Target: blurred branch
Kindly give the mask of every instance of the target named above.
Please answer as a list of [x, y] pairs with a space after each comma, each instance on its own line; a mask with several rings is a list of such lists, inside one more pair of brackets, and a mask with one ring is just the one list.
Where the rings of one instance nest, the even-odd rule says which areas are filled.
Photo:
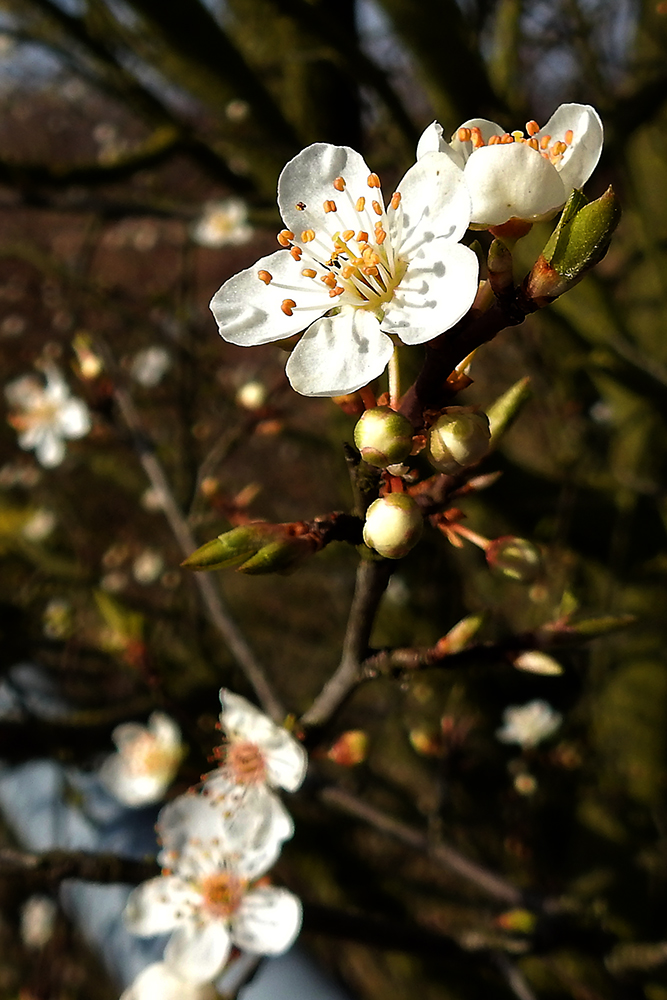
[[325, 804], [361, 820], [390, 837], [426, 854], [431, 860], [481, 889], [485, 894], [512, 906], [527, 906], [545, 910], [554, 909], [555, 904], [549, 901], [539, 902], [536, 896], [519, 888], [501, 876], [466, 857], [455, 849], [441, 842], [432, 842], [427, 834], [392, 817], [343, 789], [330, 786], [320, 791], [320, 797]]
[[69, 851], [56, 849], [39, 854], [29, 853], [9, 848], [0, 848], [0, 878], [19, 878], [29, 892], [39, 888], [57, 886], [65, 879], [76, 878], [103, 884], [120, 883], [137, 884], [160, 874], [160, 870], [154, 860], [141, 861], [128, 858], [122, 858], [110, 853], [95, 854], [83, 851]]

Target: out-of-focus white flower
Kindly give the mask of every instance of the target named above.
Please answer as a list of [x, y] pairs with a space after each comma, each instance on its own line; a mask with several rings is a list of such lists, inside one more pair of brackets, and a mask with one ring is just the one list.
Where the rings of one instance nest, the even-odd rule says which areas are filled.
[[[207, 802], [208, 813], [202, 811], [204, 800], [199, 796], [184, 796], [192, 805], [191, 837], [178, 859], [174, 874], [165, 874], [142, 884], [130, 894], [125, 913], [126, 924], [130, 932], [142, 936], [152, 936], [174, 930], [164, 952], [165, 963], [178, 975], [194, 983], [209, 982], [216, 978], [226, 963], [233, 945], [255, 954], [279, 954], [288, 949], [297, 936], [301, 922], [301, 906], [299, 900], [285, 889], [252, 885], [266, 871], [266, 859], [261, 853], [232, 850], [214, 814], [220, 811]], [[200, 815], [204, 819], [201, 828], [197, 822]]]
[[548, 676], [556, 676], [563, 673], [563, 668], [554, 658], [543, 652], [538, 650], [528, 650], [521, 653], [514, 658], [513, 664], [516, 668], [528, 672]]
[[157, 580], [164, 568], [164, 561], [160, 553], [153, 549], [147, 548], [136, 557], [133, 563], [132, 570], [133, 575], [136, 581], [143, 585], [148, 585]]
[[136, 353], [132, 360], [130, 367], [130, 374], [139, 384], [146, 388], [152, 388], [160, 382], [172, 364], [172, 358], [170, 352], [165, 348], [159, 345], [153, 345]]
[[435, 121], [424, 131], [417, 148], [417, 159], [435, 150], [448, 154], [463, 171], [473, 202], [471, 226], [479, 228], [498, 226], [514, 218], [532, 222], [551, 217], [562, 207], [574, 188], [581, 188], [597, 165], [603, 146], [603, 125], [595, 109], [588, 105], [566, 104], [559, 107], [542, 129], [533, 121], [526, 123], [526, 135], [521, 131], [507, 133], [497, 123], [484, 119], [470, 119], [455, 131], [449, 144], [443, 137], [443, 128]]
[[38, 508], [23, 525], [21, 532], [28, 541], [35, 542], [39, 542], [47, 538], [53, 531], [57, 523], [57, 518], [54, 512], [47, 508]]
[[180, 729], [172, 719], [164, 713], [155, 711], [151, 715], [146, 726], [136, 723], [124, 723], [113, 729], [112, 738], [118, 749], [116, 753], [107, 758], [100, 769], [99, 777], [108, 790], [121, 802], [133, 808], [159, 801], [172, 781], [186, 751], [181, 739]]
[[561, 724], [562, 718], [561, 714], [556, 711], [544, 700], [536, 699], [522, 706], [508, 706], [503, 713], [503, 726], [497, 730], [496, 735], [501, 742], [518, 744], [523, 748], [531, 748], [555, 733]]
[[26, 947], [34, 949], [41, 949], [48, 942], [53, 933], [57, 911], [56, 903], [50, 897], [42, 895], [32, 895], [26, 901], [21, 910], [20, 932], [22, 940]]
[[215, 752], [221, 763], [217, 770], [206, 776], [206, 787], [209, 794], [228, 794], [235, 785], [240, 789], [264, 786], [279, 787], [291, 792], [299, 788], [306, 774], [308, 760], [306, 750], [282, 727], [277, 725], [246, 699], [223, 688], [219, 691], [223, 710], [220, 715], [220, 722], [224, 737], [223, 745]]
[[294, 390], [307, 396], [334, 396], [352, 393], [383, 373], [394, 351], [393, 335], [406, 344], [424, 344], [452, 326], [470, 309], [478, 288], [478, 262], [472, 250], [459, 244], [470, 222], [470, 199], [461, 171], [448, 156], [437, 152], [426, 155], [408, 171], [385, 209], [379, 179], [355, 150], [317, 142], [302, 151], [284, 167], [278, 182], [278, 203], [286, 228], [277, 237], [283, 248], [229, 279], [215, 295], [210, 305], [224, 339], [239, 346], [253, 346], [286, 339], [306, 331], [290, 355], [286, 370]]
[[139, 974], [131, 985], [122, 993], [120, 1000], [217, 1000], [218, 994], [212, 984], [208, 983], [198, 984], [182, 979], [164, 962], [158, 962], [148, 966]]
[[71, 396], [69, 388], [58, 369], [51, 365], [45, 369], [45, 386], [36, 376], [28, 375], [9, 383], [5, 388], [5, 397], [12, 411], [8, 420], [17, 431], [19, 447], [25, 450], [34, 450], [37, 459], [43, 467], [52, 468], [62, 463], [66, 453], [65, 439], [76, 439], [85, 436], [91, 428], [90, 412], [82, 400]]
[[225, 200], [213, 201], [206, 203], [200, 216], [195, 222], [192, 227], [191, 233], [193, 241], [201, 246], [214, 249], [226, 246], [237, 246], [246, 243], [252, 238], [253, 228], [248, 224], [247, 204], [240, 199], [230, 198]]
[[238, 405], [249, 410], [256, 410], [264, 406], [267, 396], [266, 387], [260, 382], [256, 380], [252, 380], [243, 384], [237, 391], [235, 399]]
[[44, 634], [50, 639], [62, 639], [67, 637], [71, 632], [73, 625], [73, 609], [71, 603], [65, 598], [53, 597], [47, 604], [43, 614], [43, 624]]

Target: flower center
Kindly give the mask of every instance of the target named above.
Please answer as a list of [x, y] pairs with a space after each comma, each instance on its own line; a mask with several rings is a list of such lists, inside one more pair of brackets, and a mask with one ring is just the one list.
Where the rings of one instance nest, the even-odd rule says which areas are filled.
[[178, 762], [180, 755], [176, 749], [163, 747], [154, 736], [149, 733], [145, 733], [138, 736], [129, 744], [123, 747], [122, 755], [132, 775], [139, 777], [158, 773], [171, 771]]
[[240, 906], [245, 890], [245, 882], [230, 872], [221, 872], [205, 877], [198, 887], [202, 897], [202, 905], [211, 917], [225, 919], [230, 917]]
[[259, 747], [250, 741], [232, 741], [223, 749], [225, 760], [225, 765], [230, 771], [235, 782], [239, 784], [260, 784], [266, 780], [266, 766], [264, 757]]
[[[390, 301], [407, 268], [407, 262], [398, 257], [392, 243], [400, 244], [402, 224], [401, 194], [393, 193], [388, 209], [391, 214], [394, 239], [389, 238], [389, 219], [383, 203], [379, 179], [376, 174], [370, 174], [367, 180], [369, 194], [355, 199], [349, 194], [345, 177], [339, 176], [333, 181], [331, 193], [334, 197], [323, 200], [324, 215], [331, 215], [333, 225], [318, 233], [313, 229], [305, 229], [297, 236], [290, 230], [282, 230], [277, 237], [279, 244], [289, 250], [295, 261], [305, 263], [304, 246], [308, 247], [306, 252], [320, 268], [304, 266], [300, 272], [305, 278], [325, 284], [333, 305], [349, 305], [374, 312], [381, 312], [382, 306]], [[299, 307], [295, 299], [284, 299], [281, 305], [282, 311], [290, 317]], [[273, 279], [269, 271], [260, 270], [256, 276], [267, 286]], [[297, 202], [294, 208], [304, 212], [307, 206], [302, 202]], [[335, 228], [336, 222], [347, 224], [345, 228]]]
[[539, 124], [532, 120], [526, 123], [525, 132], [518, 130], [500, 135], [491, 135], [486, 143], [479, 127], [460, 127], [457, 133], [457, 137], [460, 142], [471, 142], [473, 151], [486, 145], [521, 143], [525, 143], [540, 153], [545, 158], [558, 168], [565, 153], [574, 140], [574, 134], [571, 128], [565, 132], [562, 140], [552, 140], [552, 136], [546, 134], [538, 138], [537, 134], [540, 130]]
[[41, 402], [20, 413], [12, 414], [9, 420], [14, 429], [20, 432], [38, 427], [50, 425], [55, 423], [60, 411], [60, 404], [49, 402]]

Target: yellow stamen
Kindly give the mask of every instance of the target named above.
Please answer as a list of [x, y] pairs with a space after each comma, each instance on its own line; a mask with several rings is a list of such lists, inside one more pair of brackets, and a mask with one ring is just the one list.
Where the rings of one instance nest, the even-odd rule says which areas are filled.
[[315, 234], [314, 230], [309, 229], [302, 232], [301, 237], [302, 242], [306, 243], [311, 242], [315, 239]]
[[342, 239], [346, 242], [353, 239], [354, 235], [354, 230], [345, 230], [342, 234]]
[[364, 210], [365, 206], [365, 199], [363, 196], [357, 199], [356, 206], [355, 205], [357, 213], [358, 212], [362, 212]]
[[315, 269], [309, 268], [304, 268], [301, 272], [303, 276], [308, 278], [312, 278], [316, 277], [317, 273]]

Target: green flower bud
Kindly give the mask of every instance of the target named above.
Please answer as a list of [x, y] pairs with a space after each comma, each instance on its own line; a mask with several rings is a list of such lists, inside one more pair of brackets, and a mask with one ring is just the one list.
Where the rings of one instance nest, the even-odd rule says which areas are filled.
[[409, 455], [412, 448], [413, 428], [410, 422], [405, 417], [389, 407], [377, 407], [365, 411], [354, 428], [354, 441], [364, 461], [374, 466], [381, 468], [400, 463]]
[[429, 460], [436, 470], [452, 475], [456, 474], [464, 468], [475, 464], [488, 453], [490, 440], [490, 428], [488, 418], [484, 413], [471, 411], [462, 407], [450, 407], [436, 422], [429, 432], [427, 452]]
[[187, 558], [181, 565], [186, 568], [197, 570], [212, 570], [233, 567], [253, 556], [265, 543], [266, 539], [264, 526], [256, 523], [237, 527], [204, 544]]
[[382, 556], [391, 559], [402, 558], [411, 550], [420, 538], [423, 528], [423, 519], [418, 504], [406, 493], [393, 493], [376, 500], [369, 506], [363, 531], [364, 542]]
[[536, 546], [526, 539], [513, 536], [503, 536], [490, 543], [485, 553], [488, 565], [502, 574], [515, 581], [528, 584], [533, 582], [540, 574], [542, 567], [542, 557]]

